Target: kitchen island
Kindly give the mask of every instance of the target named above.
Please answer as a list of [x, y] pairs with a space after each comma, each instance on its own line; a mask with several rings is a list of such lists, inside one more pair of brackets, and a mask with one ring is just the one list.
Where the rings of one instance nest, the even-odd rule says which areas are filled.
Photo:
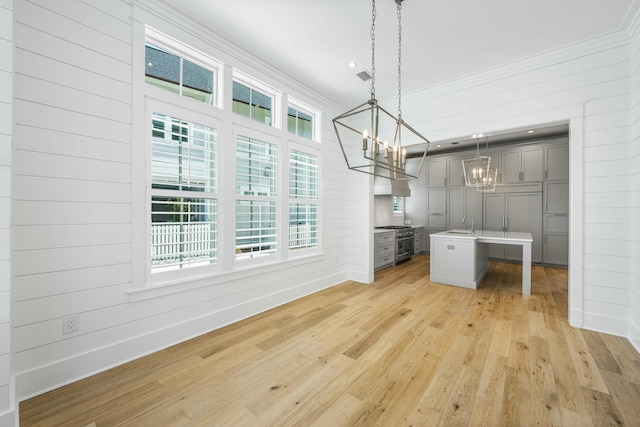
[[472, 232], [468, 230], [449, 230], [442, 232], [430, 234], [430, 281], [476, 289], [489, 268], [488, 255], [488, 244], [497, 244], [520, 245], [523, 253], [522, 262], [522, 293], [529, 296], [531, 292], [531, 247], [533, 240], [531, 233], [521, 232], [510, 232], [483, 230], [476, 230]]

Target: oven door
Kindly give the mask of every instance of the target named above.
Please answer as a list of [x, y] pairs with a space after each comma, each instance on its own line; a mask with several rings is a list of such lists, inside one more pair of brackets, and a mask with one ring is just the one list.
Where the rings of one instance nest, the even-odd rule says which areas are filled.
[[412, 235], [407, 237], [397, 238], [396, 251], [396, 263], [410, 258], [414, 255], [414, 239]]

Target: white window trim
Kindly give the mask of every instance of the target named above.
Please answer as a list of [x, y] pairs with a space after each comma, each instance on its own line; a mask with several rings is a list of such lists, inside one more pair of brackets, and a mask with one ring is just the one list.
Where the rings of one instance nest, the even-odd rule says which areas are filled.
[[[215, 264], [160, 272], [152, 272], [151, 263], [151, 222], [151, 197], [152, 193], [151, 184], [151, 114], [155, 112], [208, 126], [216, 129], [218, 136], [217, 147], [221, 147], [220, 138], [221, 121], [210, 115], [186, 109], [168, 102], [147, 98], [145, 110], [145, 137], [146, 165], [145, 172], [146, 176], [145, 197], [145, 239], [146, 243], [145, 248], [145, 286], [152, 287], [184, 280], [188, 281], [199, 277], [213, 275], [219, 272], [221, 261], [220, 257], [221, 251], [220, 190], [221, 183], [220, 178], [220, 170], [218, 166], [217, 187], [214, 195], [218, 202], [218, 226], [217, 259]], [[220, 163], [220, 152], [217, 150], [218, 163]]]
[[224, 64], [212, 57], [201, 52], [196, 49], [152, 28], [148, 26], [145, 29], [145, 41], [157, 46], [171, 53], [209, 70], [214, 71], [214, 90], [213, 107], [223, 108], [224, 76]]
[[288, 107], [290, 107], [303, 112], [311, 116], [313, 120], [312, 129], [312, 138], [310, 139], [301, 137], [296, 134], [289, 133], [289, 135], [293, 135], [298, 138], [309, 141], [313, 141], [317, 143], [321, 142], [321, 113], [317, 110], [293, 97], [289, 96], [287, 97], [288, 103]]
[[[250, 88], [258, 91], [265, 95], [271, 97], [273, 102], [272, 107], [272, 126], [264, 125], [264, 126], [277, 129], [283, 129], [283, 119], [281, 113], [281, 109], [283, 97], [282, 92], [234, 68], [233, 71], [233, 78], [232, 80]], [[249, 119], [255, 123], [260, 123], [260, 122]], [[232, 93], [229, 99], [232, 100]]]
[[[283, 179], [288, 183], [288, 165], [283, 164], [283, 155], [288, 156], [288, 152], [278, 137], [253, 128], [240, 125], [233, 125], [233, 139], [226, 147], [233, 147], [233, 178], [225, 181], [231, 183], [233, 197], [227, 203], [232, 203], [232, 220], [227, 234], [230, 238], [225, 242], [227, 250], [232, 249], [228, 255], [232, 260], [232, 270], [240, 270], [252, 267], [280, 262], [284, 260], [286, 251], [284, 245], [282, 219], [285, 215], [283, 208], [284, 189]], [[257, 140], [274, 145], [277, 149], [277, 195], [272, 197], [240, 195], [236, 193], [236, 160], [235, 156], [237, 139], [239, 136]], [[273, 201], [276, 205], [276, 245], [276, 252], [271, 255], [237, 259], [235, 255], [236, 235], [236, 206], [238, 200], [267, 201]]]
[[[286, 216], [285, 220], [286, 230], [287, 254], [287, 259], [295, 259], [314, 255], [322, 253], [323, 220], [322, 215], [322, 167], [320, 150], [316, 147], [314, 148], [309, 145], [289, 141], [286, 153], [287, 180], [286, 191]], [[289, 204], [297, 201], [304, 203], [308, 202], [317, 204], [318, 210], [318, 243], [317, 247], [305, 249], [297, 249], [293, 250], [288, 248], [289, 212]], [[318, 195], [317, 199], [294, 199], [289, 197], [289, 158], [292, 150], [298, 151], [317, 156], [318, 162]], [[305, 141], [309, 141], [307, 138], [301, 138]]]
[[[392, 217], [397, 218], [404, 218], [405, 202], [405, 198], [401, 196], [391, 196], [393, 197], [392, 202]], [[401, 211], [399, 212], [395, 211], [394, 206], [395, 208], [395, 199], [396, 197], [400, 199], [400, 201]]]
[[[208, 104], [147, 84], [143, 72], [134, 75], [132, 90], [134, 100], [132, 126], [133, 141], [141, 141], [132, 147], [133, 177], [132, 208], [134, 219], [132, 268], [133, 272], [132, 287], [128, 291], [131, 301], [139, 301], [225, 283], [229, 281], [259, 276], [267, 272], [275, 272], [317, 261], [324, 255], [321, 250], [324, 237], [322, 217], [319, 217], [319, 247], [311, 253], [299, 251], [292, 257], [288, 251], [288, 228], [282, 224], [288, 224], [288, 184], [289, 148], [295, 139], [300, 151], [311, 152], [311, 148], [319, 149], [320, 132], [315, 132], [318, 142], [295, 136], [282, 129], [287, 106], [286, 95], [288, 84], [279, 84], [285, 91], [280, 91], [217, 60], [191, 46], [155, 30], [141, 20], [135, 20], [133, 24], [134, 34], [133, 59], [134, 69], [144, 70], [146, 41], [209, 69], [216, 63], [214, 105]], [[183, 269], [173, 277], [152, 280], [150, 235], [151, 229], [151, 173], [150, 169], [151, 110], [217, 128], [219, 161], [218, 170], [218, 262], [210, 268]], [[235, 218], [231, 218], [235, 211], [235, 164], [230, 164], [228, 150], [236, 150], [224, 145], [235, 144], [234, 131], [243, 126], [242, 135], [276, 143], [279, 150], [278, 214], [279, 226], [279, 254], [262, 263], [237, 264], [228, 245], [235, 247]], [[232, 113], [230, 102], [234, 75], [239, 82], [274, 95], [273, 126], [267, 126]], [[322, 189], [320, 184], [318, 201], [319, 215], [323, 212]], [[297, 105], [309, 112], [308, 106], [298, 101]], [[315, 126], [322, 127], [319, 115]], [[206, 116], [206, 121], [199, 119], [197, 115]], [[321, 162], [321, 152], [317, 151], [318, 157]]]

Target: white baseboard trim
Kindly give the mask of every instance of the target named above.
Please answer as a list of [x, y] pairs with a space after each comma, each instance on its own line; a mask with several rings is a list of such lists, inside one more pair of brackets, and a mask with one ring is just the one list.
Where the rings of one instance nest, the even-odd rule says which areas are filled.
[[581, 328], [623, 337], [628, 337], [628, 331], [629, 325], [627, 319], [608, 316], [599, 315], [591, 313], [585, 313], [583, 317], [583, 324]]
[[629, 321], [629, 327], [628, 338], [630, 342], [639, 353], [640, 353], [640, 326], [636, 324], [632, 321]]
[[114, 343], [97, 349], [27, 371], [15, 374], [16, 394], [16, 401], [21, 401], [88, 377], [125, 363], [247, 318], [292, 301], [336, 285], [349, 279], [347, 272], [317, 279], [248, 301], [238, 305], [224, 308], [193, 319], [123, 341]]
[[569, 312], [569, 317], [568, 321], [571, 326], [573, 327], [582, 328], [583, 326], [583, 311], [578, 309], [571, 309], [570, 307]]
[[6, 412], [0, 413], [0, 427], [15, 427], [19, 426], [18, 412], [14, 409], [13, 409]]

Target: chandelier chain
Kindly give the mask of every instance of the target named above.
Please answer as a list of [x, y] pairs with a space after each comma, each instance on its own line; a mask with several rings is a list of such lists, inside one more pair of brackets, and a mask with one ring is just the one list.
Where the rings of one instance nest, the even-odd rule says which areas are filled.
[[375, 100], [375, 27], [376, 11], [376, 7], [375, 0], [372, 0], [372, 23], [370, 32], [371, 40], [371, 51], [372, 65], [371, 63], [372, 70], [371, 77], [372, 75], [371, 84], [371, 98]]
[[398, 29], [398, 117], [400, 120], [402, 115], [401, 100], [401, 55], [402, 33], [401, 14], [402, 4], [402, 0], [396, 0], [397, 4]]

